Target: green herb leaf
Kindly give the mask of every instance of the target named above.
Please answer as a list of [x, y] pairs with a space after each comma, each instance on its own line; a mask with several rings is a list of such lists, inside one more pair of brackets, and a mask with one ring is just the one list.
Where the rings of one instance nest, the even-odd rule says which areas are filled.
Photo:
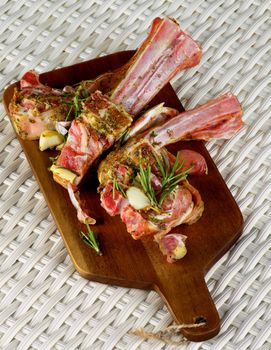
[[126, 198], [127, 196], [124, 190], [120, 184], [118, 182], [116, 178], [114, 178], [112, 179], [113, 185], [113, 199], [115, 199], [115, 192], [116, 190], [120, 192], [122, 195], [122, 196]]
[[157, 210], [158, 208], [158, 204], [155, 191], [153, 188], [151, 181], [151, 167], [149, 163], [146, 169], [146, 171], [140, 163], [139, 174], [139, 179], [142, 187], [145, 193], [149, 199], [153, 208], [153, 209]]
[[98, 255], [102, 255], [102, 253], [100, 249], [100, 245], [96, 234], [90, 229], [89, 224], [86, 224], [87, 229], [87, 233], [80, 231], [80, 235], [84, 242], [90, 247], [95, 250], [95, 251]]
[[71, 103], [71, 105], [65, 119], [65, 121], [68, 121], [70, 117], [71, 113], [73, 109], [73, 105]]
[[145, 171], [141, 164], [139, 170], [139, 177], [141, 185], [145, 193], [148, 197], [154, 210], [158, 210], [163, 203], [165, 199], [176, 187], [179, 183], [187, 178], [188, 174], [192, 167], [184, 171], [179, 171], [183, 166], [184, 162], [180, 160], [180, 156], [178, 152], [175, 161], [173, 165], [171, 165], [169, 159], [163, 155], [163, 153], [161, 157], [156, 156], [156, 164], [162, 178], [162, 188], [156, 192], [153, 188], [151, 181], [151, 167], [149, 163]]
[[[80, 86], [80, 84], [72, 98], [71, 94], [69, 94], [69, 97], [71, 97], [71, 100], [64, 103], [70, 105], [70, 107], [67, 114], [65, 119], [66, 121], [70, 119], [71, 113], [73, 112], [76, 118], [81, 114], [83, 110], [82, 103], [84, 101], [89, 97], [87, 96], [85, 96], [85, 90], [82, 90], [82, 86], [81, 88]], [[81, 93], [82, 91], [84, 95], [82, 98]]]
[[129, 137], [130, 129], [132, 128], [127, 128], [123, 133], [117, 142], [116, 145], [117, 148], [121, 147], [127, 140]]
[[51, 164], [55, 164], [59, 156], [58, 154], [57, 156], [53, 157], [49, 157], [49, 160], [53, 163]]
[[180, 161], [180, 156], [178, 152], [174, 163], [172, 166], [168, 165], [166, 160], [163, 156], [163, 167], [161, 162], [157, 161], [158, 167], [163, 177], [162, 182], [162, 187], [158, 194], [160, 194], [159, 205], [162, 205], [163, 202], [167, 196], [168, 195], [173, 191], [180, 182], [185, 180], [193, 166], [188, 169], [184, 171], [180, 172], [180, 169], [183, 167], [184, 163], [183, 161]]

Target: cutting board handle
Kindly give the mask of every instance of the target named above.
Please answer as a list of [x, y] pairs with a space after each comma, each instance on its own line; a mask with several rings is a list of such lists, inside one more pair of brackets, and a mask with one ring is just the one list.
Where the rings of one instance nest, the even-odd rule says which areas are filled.
[[220, 325], [220, 319], [216, 308], [206, 285], [203, 274], [199, 273], [194, 274], [188, 274], [185, 276], [177, 276], [173, 284], [171, 279], [168, 283], [164, 280], [159, 282], [155, 287], [155, 289], [161, 296], [170, 310], [177, 324], [193, 324], [205, 321], [205, 325], [199, 327], [182, 329], [182, 334], [188, 339], [192, 341], [201, 341], [209, 339], [219, 333]]

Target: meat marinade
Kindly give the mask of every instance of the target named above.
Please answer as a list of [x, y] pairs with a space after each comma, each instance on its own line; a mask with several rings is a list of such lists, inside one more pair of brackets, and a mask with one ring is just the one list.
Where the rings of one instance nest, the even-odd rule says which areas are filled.
[[[52, 129], [56, 120], [64, 120], [65, 116], [75, 114], [76, 118], [72, 121], [66, 142], [57, 161], [56, 166], [63, 167], [73, 172], [76, 176], [73, 180], [73, 184], [78, 186], [89, 168], [98, 157], [115, 143], [132, 124], [133, 119], [164, 86], [181, 70], [190, 68], [198, 64], [201, 58], [201, 50], [198, 44], [182, 30], [176, 21], [170, 18], [155, 18], [148, 35], [129, 62], [122, 67], [111, 73], [106, 73], [95, 80], [83, 82], [76, 87], [66, 87], [61, 91], [45, 87], [29, 74], [22, 79], [21, 89], [10, 109], [16, 129], [23, 138], [34, 139], [39, 137], [39, 133], [46, 129]], [[32, 100], [36, 100], [36, 105], [25, 110], [25, 102], [19, 98], [31, 85], [35, 88]], [[27, 126], [24, 118], [24, 125], [16, 119], [23, 108], [27, 115], [34, 114], [36, 123], [30, 118]], [[61, 176], [61, 172], [56, 171], [53, 178], [66, 188], [69, 182], [65, 177]], [[56, 102], [62, 113], [55, 113], [55, 105], [52, 100], [51, 94], [60, 96]], [[46, 98], [43, 115], [38, 102], [41, 98]], [[75, 108], [69, 110], [69, 104], [74, 102]], [[33, 124], [37, 127], [32, 135]], [[66, 100], [61, 100], [64, 96]]]
[[153, 21], [149, 34], [129, 62], [112, 72], [105, 73], [94, 80], [83, 81], [74, 86], [67, 86], [60, 90], [41, 84], [38, 75], [33, 71], [27, 72], [20, 81], [20, 89], [16, 90], [9, 107], [14, 126], [18, 134], [25, 139], [41, 139], [44, 133], [55, 129], [66, 134], [62, 149], [51, 169], [55, 181], [67, 188], [72, 202], [76, 208], [79, 221], [88, 224], [95, 224], [95, 219], [86, 214], [81, 204], [79, 192], [80, 184], [93, 163], [104, 152], [118, 142], [118, 147], [99, 165], [98, 176], [100, 182], [101, 204], [110, 215], [119, 215], [134, 239], [153, 234], [163, 254], [167, 255], [167, 261], [172, 262], [184, 256], [184, 236], [173, 233], [166, 235], [174, 227], [183, 223], [191, 224], [200, 218], [204, 207], [200, 194], [188, 181], [188, 175], [205, 173], [207, 168], [204, 158], [196, 152], [182, 149], [176, 157], [168, 152], [164, 146], [182, 140], [196, 139], [207, 140], [215, 138], [230, 138], [242, 125], [242, 109], [236, 97], [229, 93], [192, 110], [181, 113], [175, 109], [160, 104], [140, 115], [139, 114], [149, 102], [178, 71], [193, 67], [199, 63], [201, 58], [201, 49], [195, 41], [181, 30], [177, 22], [169, 18], [157, 18]]
[[[176, 161], [176, 157], [166, 150], [166, 145], [182, 140], [196, 140], [201, 139], [208, 140], [221, 137], [230, 138], [242, 125], [242, 109], [236, 97], [231, 94], [226, 94], [197, 108], [181, 113], [165, 122], [163, 125], [159, 125], [129, 139], [127, 143], [121, 148], [111, 152], [101, 163], [98, 170], [98, 178], [100, 183], [101, 199], [102, 205], [110, 215], [120, 215], [128, 230], [135, 239], [150, 234], [158, 233], [158, 236], [164, 235], [174, 227], [182, 223], [192, 224], [200, 217], [203, 210], [203, 203], [197, 190], [187, 180], [187, 174], [199, 174], [206, 173], [207, 168], [204, 158], [196, 152], [188, 150], [179, 151], [179, 161], [174, 171], [173, 165]], [[150, 201], [143, 210], [137, 210], [129, 202], [124, 194], [131, 185], [141, 188], [143, 192], [147, 192], [142, 179], [142, 172], [141, 168], [145, 169], [149, 166], [150, 191], [154, 191], [156, 203], [152, 203], [150, 192], [148, 193]], [[163, 192], [163, 184], [166, 170], [171, 171], [173, 167], [172, 177], [174, 181], [180, 180], [175, 186], [171, 187], [172, 191]], [[122, 190], [114, 188], [114, 180]], [[176, 174], [184, 175], [176, 178]], [[156, 209], [153, 204], [158, 204]]]

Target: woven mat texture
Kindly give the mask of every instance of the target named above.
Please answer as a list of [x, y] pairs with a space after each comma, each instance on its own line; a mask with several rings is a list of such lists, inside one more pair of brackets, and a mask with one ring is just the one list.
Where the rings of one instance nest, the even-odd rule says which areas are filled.
[[[39, 73], [120, 50], [136, 48], [145, 36], [153, 18], [158, 15], [168, 15], [176, 18], [185, 30], [203, 45], [203, 59], [199, 66], [177, 76], [172, 83], [186, 109], [230, 90], [238, 96], [244, 107], [245, 127], [229, 141], [209, 142], [207, 146], [241, 209], [245, 219], [244, 231], [240, 241], [207, 273], [206, 280], [222, 320], [221, 333], [212, 340], [179, 346], [178, 349], [251, 350], [271, 350], [271, 234], [271, 173], [270, 169], [271, 157], [271, 1], [257, 0], [186, 0], [182, 1], [102, 0], [91, 1], [65, 0], [0, 0], [0, 78], [1, 90], [13, 80], [17, 80], [27, 69], [35, 68]], [[174, 322], [160, 297], [154, 292], [123, 288], [94, 283], [81, 278], [74, 268], [26, 159], [2, 106], [0, 112], [0, 179], [0, 349], [18, 350], [37, 349], [82, 349], [153, 350], [178, 348], [156, 340], [146, 340], [127, 334], [133, 328], [144, 327], [149, 331], [159, 331]]]

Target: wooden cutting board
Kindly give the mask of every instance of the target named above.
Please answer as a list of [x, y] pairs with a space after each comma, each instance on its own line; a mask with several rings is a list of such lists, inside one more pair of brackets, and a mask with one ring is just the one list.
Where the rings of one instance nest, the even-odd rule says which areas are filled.
[[[209, 170], [208, 175], [200, 176], [190, 176], [190, 181], [200, 192], [205, 204], [205, 210], [201, 219], [191, 226], [185, 225], [175, 228], [173, 232], [179, 232], [187, 236], [187, 255], [177, 263], [169, 264], [159, 250], [157, 245], [150, 237], [137, 241], [133, 240], [127, 232], [119, 217], [110, 217], [100, 205], [99, 197], [96, 191], [98, 181], [93, 177], [86, 182], [81, 190], [81, 194], [87, 199], [89, 207], [98, 221], [94, 228], [98, 234], [104, 256], [99, 256], [83, 242], [79, 236], [79, 231], [85, 228], [78, 222], [75, 210], [69, 200], [66, 190], [52, 180], [52, 176], [48, 169], [51, 164], [49, 158], [51, 151], [39, 152], [37, 141], [25, 141], [19, 138], [21, 144], [43, 193], [70, 255], [77, 270], [83, 277], [94, 281], [128, 287], [156, 290], [164, 300], [176, 322], [182, 324], [196, 323], [203, 317], [206, 321], [206, 325], [196, 328], [182, 330], [183, 335], [193, 341], [200, 341], [208, 339], [214, 336], [219, 332], [220, 322], [217, 311], [204, 280], [204, 275], [214, 264], [234, 243], [240, 235], [243, 223], [243, 219], [239, 209], [229, 190], [202, 142], [180, 142], [168, 148], [174, 153], [183, 148], [189, 148], [197, 151], [205, 157]], [[114, 69], [124, 64], [132, 55], [134, 51], [126, 51], [99, 58], [42, 74], [40, 81], [50, 86], [60, 88], [66, 85], [71, 85], [85, 79], [91, 79], [103, 73]], [[168, 106], [183, 110], [182, 106], [172, 87], [168, 84], [152, 101], [152, 105], [163, 101]], [[4, 94], [4, 103], [7, 113], [10, 100], [17, 83], [8, 87]]]

